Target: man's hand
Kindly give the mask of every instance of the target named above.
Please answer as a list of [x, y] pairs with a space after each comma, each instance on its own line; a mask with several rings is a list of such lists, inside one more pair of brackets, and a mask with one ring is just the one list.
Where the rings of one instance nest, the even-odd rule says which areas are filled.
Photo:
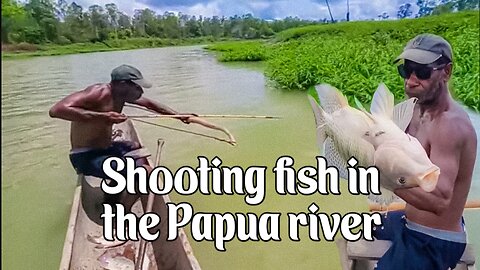
[[198, 117], [198, 114], [190, 113], [178, 113], [178, 115], [191, 115], [189, 116], [179, 118], [183, 123], [188, 124], [190, 123], [190, 117]]
[[123, 122], [127, 120], [127, 116], [121, 113], [111, 111], [109, 112], [104, 112], [100, 114], [104, 117], [104, 119], [107, 121], [116, 124]]

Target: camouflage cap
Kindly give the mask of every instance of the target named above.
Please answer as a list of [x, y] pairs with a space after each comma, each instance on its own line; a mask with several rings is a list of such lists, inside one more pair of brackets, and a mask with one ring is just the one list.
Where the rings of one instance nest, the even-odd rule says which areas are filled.
[[132, 66], [128, 65], [121, 65], [112, 70], [111, 75], [111, 79], [112, 81], [116, 81], [129, 80], [135, 83], [144, 88], [149, 88], [153, 85], [152, 84], [144, 79], [143, 76], [140, 71], [136, 68]]
[[447, 58], [452, 62], [452, 49], [450, 44], [443, 38], [439, 36], [431, 34], [421, 34], [410, 40], [405, 47], [402, 53], [395, 59], [394, 63], [398, 62], [399, 60], [404, 59], [412, 61], [421, 64], [429, 64], [434, 62], [443, 56]]

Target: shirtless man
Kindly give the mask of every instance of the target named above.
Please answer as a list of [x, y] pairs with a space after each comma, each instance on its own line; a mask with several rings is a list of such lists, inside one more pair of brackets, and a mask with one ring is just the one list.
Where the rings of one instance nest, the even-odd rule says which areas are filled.
[[440, 168], [441, 173], [435, 190], [429, 194], [420, 188], [398, 189], [394, 193], [406, 202], [405, 211], [390, 212], [383, 221], [383, 227], [375, 229], [376, 239], [392, 240], [393, 245], [378, 262], [376, 269], [413, 269], [438, 270], [454, 268], [463, 254], [466, 244], [466, 238], [462, 215], [471, 184], [476, 155], [477, 144], [476, 133], [466, 112], [452, 98], [448, 89], [448, 82], [452, 74], [453, 62], [451, 46], [447, 41], [437, 35], [423, 34], [412, 39], [406, 46], [396, 61], [404, 60], [397, 68], [404, 80], [405, 93], [409, 97], [416, 97], [418, 101], [407, 132], [418, 139], [425, 149], [432, 162]]
[[[112, 142], [112, 125], [127, 120], [127, 116], [121, 113], [125, 103], [133, 103], [162, 114], [177, 115], [176, 111], [164, 105], [160, 104], [142, 96], [144, 88], [150, 88], [151, 84], [145, 81], [140, 71], [134, 67], [127, 65], [122, 65], [112, 70], [110, 83], [92, 85], [81, 91], [76, 92], [66, 97], [54, 105], [49, 111], [50, 117], [59, 118], [71, 121], [71, 145], [70, 160], [77, 173], [85, 175], [108, 179], [102, 169], [103, 161], [110, 156], [123, 157], [129, 152], [142, 147], [134, 142], [120, 141]], [[90, 196], [87, 198], [83, 197], [82, 201], [88, 216], [97, 223], [101, 222], [100, 215], [103, 210], [103, 203], [123, 203], [128, 211], [136, 199], [123, 193], [115, 196], [102, 193], [99, 188], [93, 189], [82, 182], [83, 187], [89, 190], [90, 194], [83, 192], [83, 196]], [[183, 122], [188, 123], [195, 118], [193, 114], [186, 114], [193, 116], [178, 118]], [[145, 167], [150, 171], [147, 165], [143, 164], [142, 159], [138, 159], [136, 163]]]

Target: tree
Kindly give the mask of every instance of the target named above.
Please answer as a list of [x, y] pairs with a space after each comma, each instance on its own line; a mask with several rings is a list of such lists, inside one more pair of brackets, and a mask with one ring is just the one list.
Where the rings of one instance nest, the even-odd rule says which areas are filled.
[[116, 30], [118, 28], [119, 12], [118, 8], [117, 8], [116, 4], [112, 3], [105, 5], [106, 12], [108, 16], [108, 21], [110, 26]]
[[397, 12], [397, 18], [401, 19], [406, 18], [411, 16], [413, 12], [411, 10], [411, 4], [409, 3], [407, 3], [400, 6], [398, 11]]
[[67, 7], [66, 13], [63, 24], [61, 28], [61, 35], [66, 37], [72, 42], [84, 42], [90, 40], [93, 36], [93, 32], [91, 24], [89, 18], [88, 14], [83, 12], [83, 8], [79, 5], [73, 2]]
[[454, 11], [455, 7], [455, 2], [447, 0], [442, 0], [440, 3], [440, 5], [436, 6], [432, 12], [433, 15], [443, 14], [446, 13], [450, 13]]
[[350, 21], [350, 17], [349, 6], [349, 0], [347, 0], [347, 10], [346, 17], [346, 21]]
[[434, 0], [417, 0], [417, 3], [416, 3], [419, 8], [419, 10], [417, 14], [416, 13], [416, 17], [421, 17], [431, 15], [432, 12], [436, 5], [436, 1]]
[[57, 28], [58, 26], [58, 20], [55, 15], [55, 10], [54, 3], [49, 0], [31, 0], [25, 4], [25, 9], [28, 15], [32, 17], [37, 23], [40, 27], [43, 32], [42, 38], [34, 43], [39, 43], [45, 40], [52, 41], [56, 41], [58, 34]]
[[68, 7], [68, 3], [65, 1], [67, 0], [57, 0], [57, 2], [55, 4], [55, 13], [57, 17], [60, 21], [63, 21], [66, 15], [66, 14]]
[[328, 0], [325, 0], [327, 5], [327, 6], [331, 19], [332, 24], [334, 21], [335, 23], [335, 21], [331, 12], [331, 11]]
[[378, 15], [378, 17], [380, 20], [384, 20], [389, 18], [389, 16], [387, 12], [383, 12], [383, 13]]
[[18, 29], [18, 22], [25, 19], [25, 11], [23, 7], [18, 4], [15, 0], [2, 0], [1, 7], [1, 11], [2, 15], [1, 20], [1, 38], [2, 42], [9, 43], [10, 39], [9, 34], [13, 32]]
[[108, 15], [104, 13], [104, 8], [98, 5], [91, 5], [88, 9], [88, 14], [90, 18], [90, 22], [92, 26], [93, 30], [94, 37], [96, 37], [91, 41], [102, 41], [106, 39], [107, 39], [108, 35], [107, 29], [108, 21]]
[[477, 0], [456, 0], [455, 2], [455, 6], [458, 11], [467, 10], [479, 9], [479, 1]]
[[131, 20], [129, 16], [121, 12], [119, 12], [118, 15], [118, 25], [119, 29], [117, 33], [117, 37], [120, 38], [130, 38], [132, 35], [132, 25]]

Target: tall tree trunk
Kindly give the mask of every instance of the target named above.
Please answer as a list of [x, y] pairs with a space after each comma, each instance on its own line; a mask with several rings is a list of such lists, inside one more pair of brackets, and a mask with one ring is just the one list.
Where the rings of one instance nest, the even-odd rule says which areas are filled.
[[349, 5], [349, 0], [347, 0], [347, 9], [346, 20], [349, 21], [350, 21]]
[[327, 8], [328, 8], [332, 23], [334, 22], [333, 15], [332, 15], [328, 0], [326, 0]]

